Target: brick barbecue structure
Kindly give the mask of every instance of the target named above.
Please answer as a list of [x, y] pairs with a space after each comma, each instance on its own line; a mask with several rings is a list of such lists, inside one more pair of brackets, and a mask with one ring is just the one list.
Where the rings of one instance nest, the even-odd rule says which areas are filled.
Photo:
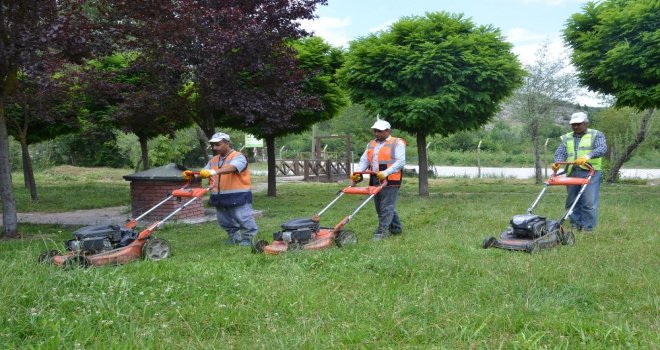
[[[173, 190], [181, 188], [185, 182], [181, 175], [182, 171], [187, 169], [178, 165], [172, 163], [167, 165], [151, 169], [141, 172], [123, 176], [124, 180], [131, 181], [131, 217], [136, 218], [169, 196]], [[156, 221], [161, 220], [178, 208], [184, 203], [192, 198], [182, 198], [180, 202], [174, 197], [150, 213], [141, 220], [146, 221]], [[178, 220], [199, 218], [205, 216], [205, 210], [203, 204], [204, 199], [197, 199], [184, 209], [178, 213], [172, 219]], [[195, 180], [189, 187], [191, 188], [202, 186], [199, 180]]]

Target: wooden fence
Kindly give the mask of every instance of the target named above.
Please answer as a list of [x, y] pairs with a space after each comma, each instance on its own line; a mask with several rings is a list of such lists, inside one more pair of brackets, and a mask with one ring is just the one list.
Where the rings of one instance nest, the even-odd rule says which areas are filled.
[[348, 178], [351, 171], [351, 166], [349, 162], [345, 161], [320, 159], [300, 160], [296, 159], [288, 160], [278, 159], [275, 164], [277, 176], [303, 176], [304, 181], [317, 181], [326, 182], [335, 181]]

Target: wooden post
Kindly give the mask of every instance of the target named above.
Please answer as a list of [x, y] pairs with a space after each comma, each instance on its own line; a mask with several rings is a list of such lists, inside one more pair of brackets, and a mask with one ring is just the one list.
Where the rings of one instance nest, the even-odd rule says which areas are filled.
[[547, 148], [550, 138], [547, 138], [545, 142], [544, 149], [543, 157], [546, 161], [546, 163], [544, 169], [544, 177], [548, 178], [548, 173], [547, 154]]
[[478, 175], [479, 180], [481, 177], [481, 173], [480, 156], [480, 149], [482, 142], [482, 140], [480, 140], [477, 147], [477, 157]]
[[327, 160], [326, 158], [325, 163], [326, 173], [328, 183], [329, 182], [331, 182], [332, 176], [332, 160]]
[[308, 163], [311, 161], [307, 160], [305, 160], [303, 161], [303, 165], [304, 181], [310, 180], [309, 179], [309, 168], [310, 164]]
[[346, 165], [345, 170], [350, 173], [348, 174], [349, 177], [351, 172], [352, 174], [352, 150], [351, 139], [350, 135], [345, 135], [345, 142], [346, 152], [345, 157]]

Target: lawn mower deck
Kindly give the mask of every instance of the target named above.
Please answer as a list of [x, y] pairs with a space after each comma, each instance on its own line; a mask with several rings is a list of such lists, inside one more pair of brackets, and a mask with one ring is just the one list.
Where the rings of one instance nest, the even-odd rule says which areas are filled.
[[[319, 213], [314, 215], [310, 218], [298, 218], [289, 220], [281, 225], [281, 231], [273, 233], [273, 242], [269, 244], [267, 240], [259, 240], [253, 246], [253, 252], [258, 253], [262, 252], [269, 255], [276, 255], [291, 250], [318, 250], [327, 248], [335, 245], [339, 247], [357, 243], [357, 237], [353, 231], [348, 230], [344, 230], [344, 228], [364, 205], [377, 195], [388, 182], [384, 181], [377, 186], [355, 187], [356, 182], [341, 190], [335, 198], [323, 209]], [[359, 195], [366, 195], [367, 197], [351, 214], [345, 217], [333, 227], [320, 227], [320, 218], [322, 214], [341, 198], [344, 194]], [[369, 174], [371, 177], [377, 173], [366, 170], [365, 172], [356, 172], [356, 174]]]
[[[482, 247], [486, 249], [492, 247], [516, 251], [525, 251], [533, 254], [545, 249], [553, 248], [559, 245], [572, 245], [576, 242], [574, 233], [566, 230], [563, 226], [564, 221], [569, 217], [594, 174], [593, 166], [586, 164], [590, 172], [586, 178], [563, 177], [555, 171], [545, 183], [542, 190], [526, 214], [514, 215], [510, 222], [510, 226], [501, 233], [499, 238], [487, 237], [483, 240]], [[544, 217], [533, 214], [533, 210], [538, 204], [549, 186], [571, 186], [573, 185], [581, 186], [580, 191], [565, 213], [559, 221], [548, 220]], [[571, 162], [558, 162], [562, 164], [575, 164]]]
[[[113, 264], [118, 265], [141, 259], [155, 261], [169, 258], [171, 251], [171, 246], [167, 240], [153, 237], [152, 234], [169, 219], [198, 199], [202, 198], [213, 186], [214, 181], [211, 177], [208, 188], [187, 188], [192, 179], [188, 180], [182, 188], [175, 190], [166, 198], [135, 219], [132, 219], [123, 226], [115, 225], [100, 225], [83, 227], [73, 233], [74, 238], [65, 242], [66, 252], [62, 253], [57, 250], [48, 250], [41, 253], [38, 258], [39, 263], [50, 263], [55, 265], [73, 267], [86, 267]], [[190, 198], [185, 203], [161, 220], [153, 223], [140, 232], [133, 230], [136, 226], [138, 221], [174, 197], [179, 198]], [[198, 176], [199, 172], [192, 173]]]

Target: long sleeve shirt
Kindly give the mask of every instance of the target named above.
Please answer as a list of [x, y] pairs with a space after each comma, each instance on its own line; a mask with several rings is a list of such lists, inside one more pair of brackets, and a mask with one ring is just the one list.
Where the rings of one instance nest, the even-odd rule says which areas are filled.
[[[378, 163], [378, 155], [380, 150], [387, 140], [391, 140], [389, 139], [393, 136], [389, 136], [386, 140], [382, 141], [376, 140], [377, 144], [373, 152], [374, 156], [370, 165], [368, 158], [366, 149], [362, 155], [360, 161], [358, 165], [358, 171], [366, 171], [370, 166], [372, 171], [378, 171], [379, 168]], [[392, 166], [383, 172], [388, 176], [397, 172], [401, 170], [405, 166], [406, 160], [405, 156], [406, 146], [404, 142], [399, 142], [394, 149], [394, 156], [395, 160]]]
[[[245, 170], [248, 164], [247, 160], [245, 156], [241, 154], [239, 154], [239, 155], [230, 160], [231, 161], [227, 164], [230, 164], [236, 167], [237, 171], [237, 173], [239, 173]], [[233, 150], [229, 151], [226, 156], [222, 157], [219, 158], [218, 167], [219, 167], [224, 164], [226, 158]], [[213, 165], [210, 160], [203, 169], [211, 170]]]
[[[596, 158], [605, 156], [607, 151], [607, 145], [605, 137], [601, 131], [597, 132], [593, 142], [593, 150], [588, 154], [589, 158]], [[562, 141], [555, 152], [554, 159], [555, 162], [562, 161], [566, 161], [568, 154], [566, 147]], [[578, 136], [574, 134], [574, 148], [575, 146], [574, 154], [577, 154], [579, 145], [582, 135]]]

